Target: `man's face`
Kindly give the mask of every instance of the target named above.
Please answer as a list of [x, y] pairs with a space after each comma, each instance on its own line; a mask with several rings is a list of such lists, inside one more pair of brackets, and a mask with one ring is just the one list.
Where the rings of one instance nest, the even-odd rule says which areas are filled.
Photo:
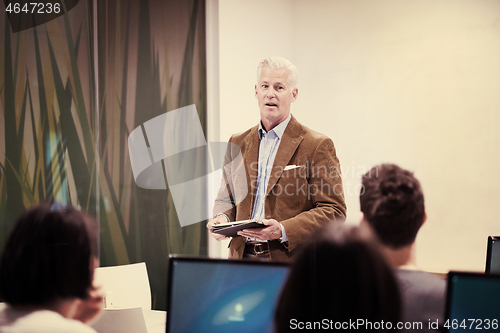
[[261, 73], [259, 81], [255, 87], [255, 95], [258, 100], [258, 104], [260, 109], [261, 120], [267, 131], [270, 130], [287, 118], [290, 112], [290, 105], [296, 99], [298, 92], [297, 88], [292, 89], [288, 81], [289, 72], [287, 68], [279, 69], [275, 69], [267, 67], [263, 67]]

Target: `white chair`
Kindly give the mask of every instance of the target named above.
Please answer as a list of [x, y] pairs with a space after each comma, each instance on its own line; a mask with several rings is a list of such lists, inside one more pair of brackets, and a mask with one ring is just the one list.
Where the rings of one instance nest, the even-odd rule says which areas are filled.
[[101, 317], [92, 327], [99, 333], [142, 333], [165, 332], [166, 314], [164, 311], [155, 311], [151, 310], [151, 292], [148, 275], [145, 263], [141, 263], [107, 267], [100, 267], [95, 270], [95, 280], [96, 284], [101, 285], [106, 293], [105, 300], [105, 308]]
[[105, 308], [115, 308], [140, 307], [146, 310], [151, 310], [151, 293], [146, 264], [143, 262], [141, 263], [117, 266], [104, 267], [100, 267], [95, 270], [95, 282], [102, 285], [106, 294], [105, 303]]

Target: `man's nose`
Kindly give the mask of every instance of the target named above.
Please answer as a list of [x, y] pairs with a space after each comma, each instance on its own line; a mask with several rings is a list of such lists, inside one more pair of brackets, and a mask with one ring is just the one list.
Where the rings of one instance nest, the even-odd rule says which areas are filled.
[[268, 90], [266, 97], [270, 99], [274, 97], [275, 97], [275, 93], [274, 88], [273, 90], [272, 88]]

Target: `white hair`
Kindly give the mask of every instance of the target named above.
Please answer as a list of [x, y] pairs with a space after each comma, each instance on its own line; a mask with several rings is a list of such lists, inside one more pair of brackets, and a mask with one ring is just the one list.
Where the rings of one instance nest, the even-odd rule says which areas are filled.
[[288, 82], [292, 89], [296, 88], [298, 83], [298, 71], [297, 67], [288, 60], [282, 57], [278, 57], [270, 57], [261, 61], [257, 68], [257, 82], [259, 82], [261, 74], [262, 67], [268, 67], [274, 69], [280, 69], [285, 68], [289, 71]]

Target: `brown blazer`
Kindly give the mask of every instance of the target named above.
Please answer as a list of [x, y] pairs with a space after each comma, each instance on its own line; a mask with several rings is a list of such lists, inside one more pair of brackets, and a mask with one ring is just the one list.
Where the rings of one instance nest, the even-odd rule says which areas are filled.
[[[292, 116], [281, 140], [267, 187], [265, 203], [265, 219], [275, 219], [283, 225], [288, 239], [288, 243], [282, 243], [278, 240], [268, 241], [272, 260], [287, 260], [292, 257], [296, 249], [318, 225], [340, 218], [345, 218], [346, 212], [339, 161], [337, 157], [334, 145], [331, 139], [302, 125]], [[259, 138], [257, 125], [242, 133], [233, 135], [230, 139], [225, 158], [223, 182], [214, 205], [213, 216], [224, 212], [232, 222], [251, 218], [256, 192], [258, 169]], [[246, 238], [239, 236], [231, 239], [229, 259], [242, 259]]]

